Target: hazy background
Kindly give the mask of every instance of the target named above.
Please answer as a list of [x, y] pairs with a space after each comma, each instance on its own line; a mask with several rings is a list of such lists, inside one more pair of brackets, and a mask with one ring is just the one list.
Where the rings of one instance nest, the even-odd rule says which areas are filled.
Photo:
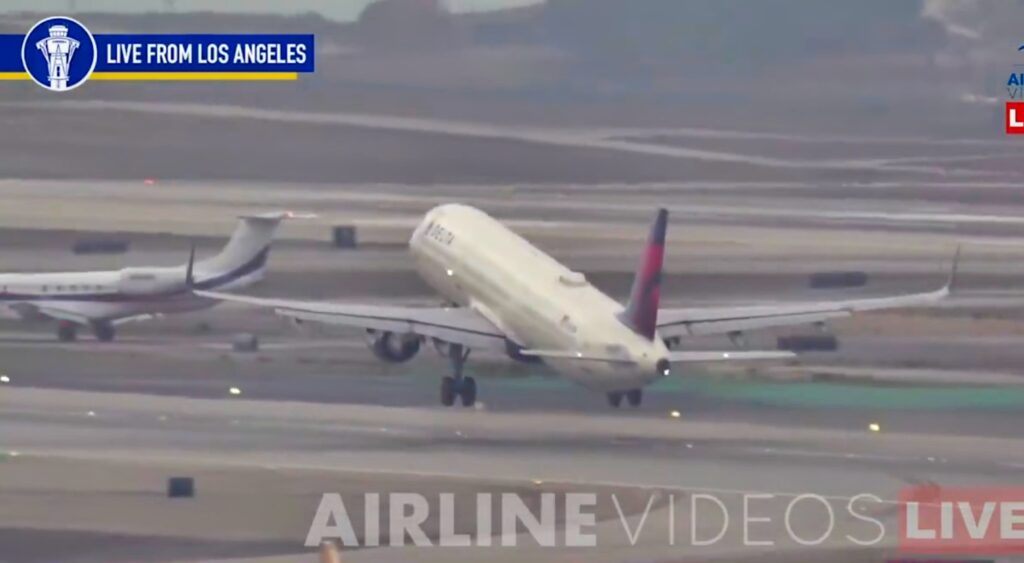
[[[211, 11], [234, 13], [265, 13], [288, 14], [311, 12], [319, 13], [325, 17], [345, 21], [355, 19], [364, 8], [375, 0], [300, 0], [285, 2], [270, 0], [240, 0], [213, 2], [198, 0], [46, 0], [38, 2], [23, 0], [10, 0], [0, 7], [0, 11], [51, 11], [65, 13], [81, 10], [123, 12], [180, 11]], [[491, 10], [538, 3], [544, 0], [445, 0], [444, 5], [454, 12]]]
[[[725, 127], [991, 136], [1000, 134], [1001, 105], [1007, 74], [1020, 59], [1018, 22], [1024, 21], [1024, 3], [1014, 0], [867, 0], [856, 2], [821, 2], [810, 0], [553, 0], [537, 3], [526, 0], [417, 0], [268, 2], [124, 1], [22, 1], [5, 2], [0, 32], [23, 33], [37, 16], [72, 11], [97, 32], [244, 31], [315, 32], [318, 38], [317, 74], [294, 84], [250, 88], [231, 95], [224, 85], [167, 84], [155, 85], [95, 84], [74, 94], [102, 98], [130, 95], [238, 99], [281, 106], [440, 114], [504, 121], [568, 121], [612, 124], [721, 126]], [[4, 86], [2, 96], [18, 95], [19, 89]], [[30, 84], [19, 93], [37, 96]]]

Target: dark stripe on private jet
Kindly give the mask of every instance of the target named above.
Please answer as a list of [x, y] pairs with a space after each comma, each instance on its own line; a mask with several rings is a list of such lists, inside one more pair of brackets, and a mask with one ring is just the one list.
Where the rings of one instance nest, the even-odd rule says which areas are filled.
[[[147, 301], [155, 299], [175, 297], [191, 293], [183, 277], [181, 288], [157, 293], [136, 295], [117, 292], [97, 293], [81, 293], [77, 294], [65, 293], [31, 294], [8, 293], [0, 291], [0, 302], [64, 301], [83, 302], [96, 302], [113, 303]], [[201, 290], [213, 290], [221, 286], [226, 285], [255, 272], [263, 268], [266, 264], [270, 249], [268, 245], [255, 255], [247, 262], [235, 269], [208, 279], [195, 282], [194, 289]]]

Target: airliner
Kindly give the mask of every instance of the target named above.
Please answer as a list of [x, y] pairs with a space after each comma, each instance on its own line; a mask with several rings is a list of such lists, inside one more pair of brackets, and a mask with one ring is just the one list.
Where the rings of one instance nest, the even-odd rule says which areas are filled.
[[778, 350], [685, 351], [669, 349], [686, 336], [714, 334], [737, 335], [748, 329], [821, 322], [868, 310], [930, 305], [950, 295], [956, 264], [945, 286], [935, 291], [881, 298], [752, 306], [659, 308], [668, 211], [658, 210], [626, 304], [622, 305], [592, 285], [582, 273], [569, 269], [479, 209], [459, 204], [443, 204], [429, 211], [414, 231], [408, 244], [419, 275], [453, 306], [419, 308], [259, 298], [204, 290], [195, 282], [198, 296], [265, 307], [292, 319], [365, 328], [371, 350], [381, 360], [398, 363], [410, 360], [427, 340], [450, 361], [452, 374], [441, 379], [441, 404], [473, 406], [478, 391], [474, 378], [462, 374], [471, 349], [500, 352], [518, 361], [547, 364], [559, 374], [587, 388], [606, 394], [610, 405], [618, 408], [624, 399], [633, 407], [641, 404], [643, 387], [672, 374], [678, 366], [696, 362], [793, 358], [793, 352]]
[[[67, 342], [76, 340], [79, 327], [89, 327], [100, 342], [114, 341], [117, 326], [123, 323], [148, 319], [167, 314], [199, 310], [216, 305], [216, 301], [194, 295], [185, 284], [186, 264], [174, 267], [133, 267], [112, 271], [0, 274], [0, 317], [28, 320], [56, 320], [58, 340]], [[237, 227], [226, 245], [218, 255], [187, 267], [195, 269], [195, 288], [229, 290], [247, 286], [263, 278], [272, 238], [281, 220], [294, 215], [285, 211], [240, 217]]]

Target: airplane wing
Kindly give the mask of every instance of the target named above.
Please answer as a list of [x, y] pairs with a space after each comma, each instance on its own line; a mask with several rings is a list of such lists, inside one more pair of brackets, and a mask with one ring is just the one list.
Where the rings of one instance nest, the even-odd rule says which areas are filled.
[[39, 319], [44, 317], [62, 321], [67, 321], [83, 325], [89, 324], [90, 319], [84, 315], [49, 305], [41, 306], [27, 302], [15, 302], [6, 305], [6, 309], [12, 312], [17, 317], [24, 320], [31, 319]]
[[790, 303], [777, 305], [764, 305], [694, 308], [664, 309], [658, 312], [658, 330], [663, 339], [684, 336], [718, 334], [762, 328], [808, 324], [850, 316], [856, 312], [932, 305], [946, 298], [951, 292], [955, 278], [955, 267], [946, 286], [935, 291], [886, 297], [818, 302]]
[[506, 350], [506, 335], [473, 310], [461, 308], [429, 307], [423, 308], [350, 304], [278, 299], [269, 299], [206, 291], [195, 291], [197, 296], [273, 309], [279, 315], [300, 320], [392, 332], [399, 334], [416, 334], [478, 349]]

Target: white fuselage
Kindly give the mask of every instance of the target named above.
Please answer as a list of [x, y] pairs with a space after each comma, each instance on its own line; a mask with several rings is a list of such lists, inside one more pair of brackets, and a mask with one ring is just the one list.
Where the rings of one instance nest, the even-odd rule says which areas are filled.
[[[8, 305], [8, 316], [24, 316], [24, 312], [37, 308], [41, 311], [56, 311], [96, 322], [115, 320], [143, 315], [166, 314], [198, 310], [217, 304], [213, 300], [196, 297], [186, 289], [184, 280], [185, 272], [184, 267], [154, 267], [150, 268], [129, 268], [113, 271], [0, 274], [0, 305]], [[252, 279], [240, 278], [218, 287], [225, 288], [248, 285], [263, 275], [258, 271]], [[18, 309], [21, 304], [32, 306]]]
[[[163, 267], [133, 267], [110, 271], [0, 274], [0, 317], [54, 319], [81, 324], [103, 324], [157, 315], [191, 311], [214, 306], [218, 301], [196, 296], [186, 282], [186, 265]], [[240, 217], [235, 230], [220, 253], [194, 264], [194, 288], [204, 290], [228, 290], [247, 286], [262, 279], [273, 235], [280, 221], [292, 214], [281, 212]]]
[[410, 246], [419, 273], [428, 284], [445, 297], [482, 315], [525, 350], [566, 351], [593, 358], [621, 358], [625, 361], [610, 361], [545, 357], [543, 361], [566, 377], [589, 388], [606, 391], [618, 391], [641, 387], [661, 377], [655, 364], [668, 356], [668, 350], [659, 337], [649, 340], [638, 334], [619, 319], [623, 306], [587, 282], [584, 276], [567, 268], [485, 213], [468, 206], [450, 204], [440, 206], [428, 213], [412, 235]]

